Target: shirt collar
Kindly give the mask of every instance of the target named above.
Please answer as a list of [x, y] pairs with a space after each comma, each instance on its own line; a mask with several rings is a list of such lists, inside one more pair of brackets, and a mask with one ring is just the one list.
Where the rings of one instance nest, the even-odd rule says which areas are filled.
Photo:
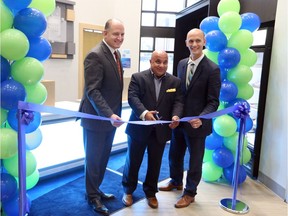
[[158, 80], [161, 80], [166, 76], [167, 72], [165, 72], [165, 74], [159, 78], [156, 76], [154, 74], [151, 68], [150, 70], [151, 74], [153, 77], [154, 78]]
[[113, 55], [114, 57], [114, 52], [118, 50], [116, 50], [114, 49], [108, 45], [104, 39], [103, 40], [103, 41], [105, 44], [109, 49]]
[[193, 61], [189, 56], [189, 59], [187, 63], [188, 65], [192, 63], [195, 63], [193, 64], [197, 67], [200, 62], [204, 57], [204, 52], [199, 58]]

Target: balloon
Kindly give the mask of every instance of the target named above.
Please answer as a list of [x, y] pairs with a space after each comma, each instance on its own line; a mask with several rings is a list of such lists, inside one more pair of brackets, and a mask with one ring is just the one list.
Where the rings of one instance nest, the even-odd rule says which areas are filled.
[[245, 147], [245, 149], [244, 147], [240, 158], [240, 163], [241, 165], [246, 164], [250, 161], [251, 157], [252, 156], [250, 151], [249, 148]]
[[1, 108], [1, 113], [0, 118], [1, 126], [7, 119], [7, 110]]
[[217, 11], [219, 16], [223, 16], [221, 15], [227, 12], [232, 11], [239, 13], [240, 11], [240, 4], [238, 0], [223, 0], [219, 1], [219, 2], [217, 6]]
[[1, 179], [0, 177], [1, 187], [1, 202], [5, 203], [6, 202], [10, 200], [16, 196], [17, 192], [17, 182], [15, 178], [11, 175], [8, 173], [1, 173]]
[[[26, 126], [25, 124], [25, 133], [30, 133], [34, 131], [40, 126], [42, 121], [41, 116], [42, 115], [38, 112], [34, 112], [36, 111], [32, 112], [33, 118]], [[18, 114], [17, 109], [13, 109], [8, 112], [8, 117], [7, 119], [9, 124], [14, 130], [18, 131]]]
[[254, 13], [243, 13], [242, 15], [241, 13], [242, 24], [240, 28], [241, 29], [245, 29], [251, 31], [249, 32], [253, 32], [257, 30], [258, 30], [261, 24], [261, 21], [258, 15]]
[[228, 42], [227, 46], [230, 47], [237, 49], [239, 52], [247, 50], [251, 45], [252, 47], [253, 41], [253, 36], [251, 32], [247, 30], [243, 29], [244, 30], [240, 30], [232, 34], [229, 39]]
[[40, 129], [41, 128], [37, 128], [34, 132], [28, 133], [24, 136], [26, 136], [26, 150], [33, 150], [35, 149], [41, 144], [42, 140], [42, 133]]
[[[225, 147], [229, 149], [233, 152], [237, 152], [236, 151], [238, 144], [239, 132], [235, 132], [234, 134], [228, 137], [224, 137], [223, 142]], [[243, 149], [244, 148], [248, 146], [248, 142], [247, 137], [244, 137]]]
[[205, 18], [201, 21], [200, 25], [200, 29], [205, 33], [203, 34], [206, 34], [211, 31], [214, 30], [220, 30], [218, 25], [219, 17], [213, 16], [209, 16]]
[[206, 48], [213, 52], [218, 52], [226, 47], [227, 43], [227, 39], [224, 33], [223, 33], [219, 30], [213, 30], [209, 32], [205, 35], [206, 41]]
[[[231, 184], [232, 184], [233, 180], [233, 173], [234, 169], [234, 165], [233, 163], [230, 167], [226, 168], [223, 169], [223, 174], [227, 181]], [[246, 179], [247, 176], [245, 168], [243, 165], [240, 165], [239, 168], [238, 185], [243, 183]]]
[[227, 76], [228, 80], [233, 82], [237, 85], [246, 84], [252, 79], [253, 75], [253, 73], [249, 66], [243, 65], [238, 64], [237, 66], [229, 70]]
[[[246, 132], [250, 131], [253, 127], [253, 121], [251, 117], [250, 116], [246, 117], [245, 130], [245, 132]], [[239, 129], [240, 125], [240, 122], [238, 122], [237, 127], [237, 131], [239, 131], [240, 127]]]
[[[26, 190], [33, 189], [31, 188], [35, 187], [39, 180], [40, 174], [39, 176], [39, 171], [36, 169], [31, 175], [26, 177]], [[15, 177], [17, 181], [17, 185], [19, 185], [19, 178], [17, 177]]]
[[47, 97], [47, 90], [45, 86], [40, 82], [36, 83], [38, 84], [32, 85], [26, 85], [24, 86], [27, 94], [26, 102], [28, 102], [38, 104], [42, 104], [46, 101]]
[[[7, 215], [8, 216], [17, 216], [22, 214], [19, 214], [19, 196], [17, 192], [16, 196], [7, 202], [3, 203], [2, 206], [4, 211]], [[31, 203], [31, 201], [28, 195], [26, 193], [27, 207], [26, 209], [30, 209]]]
[[237, 98], [229, 102], [226, 106], [227, 107], [233, 106], [236, 105], [240, 105], [245, 104], [245, 105], [250, 111], [250, 105], [245, 99], [239, 98]]
[[[12, 176], [17, 177], [18, 177], [18, 154], [17, 154], [14, 156], [3, 160], [4, 169], [5, 168]], [[35, 173], [36, 167], [37, 165], [35, 156], [29, 151], [26, 151], [26, 177], [31, 175], [34, 171]]]
[[235, 99], [238, 93], [238, 90], [236, 85], [232, 82], [228, 80], [224, 80], [221, 85], [220, 94], [219, 98], [221, 102], [222, 101], [228, 102]]
[[208, 58], [216, 64], [218, 64], [218, 52], [213, 52], [207, 49], [204, 49], [203, 52], [207, 57]]
[[38, 83], [42, 78], [44, 74], [44, 68], [41, 62], [34, 58], [30, 57], [26, 57], [13, 63], [11, 67], [11, 74], [14, 79], [24, 85], [34, 85]]
[[240, 59], [240, 54], [237, 49], [233, 48], [225, 48], [219, 52], [218, 58], [219, 66], [225, 68], [229, 69], [234, 67], [239, 63]]
[[14, 18], [14, 28], [19, 30], [23, 32], [27, 37], [40, 37], [45, 31], [47, 27], [47, 23], [46, 18], [42, 12], [36, 9], [32, 8], [25, 8], [17, 13]]
[[227, 115], [223, 115], [216, 118], [213, 124], [213, 127], [216, 133], [221, 136], [226, 137], [228, 137], [232, 135], [236, 132], [237, 126], [237, 124], [235, 120], [231, 116]]
[[9, 60], [18, 60], [23, 58], [27, 53], [29, 49], [29, 43], [28, 39], [24, 33], [16, 29], [9, 29], [2, 31], [0, 34], [0, 54], [5, 58]]
[[0, 70], [1, 76], [1, 82], [2, 82], [8, 79], [11, 75], [11, 68], [10, 64], [6, 59], [1, 56], [0, 57], [0, 64], [1, 72]]
[[218, 148], [214, 151], [212, 156], [213, 160], [214, 163], [219, 166], [223, 168], [224, 168], [228, 167], [232, 165], [234, 161], [233, 153], [228, 149], [224, 147], [219, 147], [221, 148]]
[[221, 177], [222, 173], [222, 168], [216, 165], [211, 161], [210, 161], [203, 163], [202, 168], [202, 178], [206, 181], [212, 182], [215, 181]]
[[205, 149], [203, 160], [204, 163], [210, 161], [212, 161], [212, 155], [214, 151], [215, 150], [211, 150]]
[[5, 4], [11, 11], [16, 12], [25, 8], [30, 4], [32, 0], [16, 0], [18, 1], [12, 0], [3, 0], [3, 1]]
[[7, 6], [3, 4], [1, 0], [0, 3], [0, 13], [1, 11], [0, 18], [0, 32], [4, 31], [4, 30], [12, 28], [13, 22], [13, 15], [11, 11], [6, 7]]
[[222, 82], [227, 79], [227, 77], [228, 69], [220, 67], [220, 72], [221, 82]]
[[3, 81], [1, 84], [1, 107], [6, 110], [15, 109], [18, 107], [18, 101], [24, 101], [26, 97], [26, 94], [24, 86], [20, 83], [12, 79], [8, 79], [10, 80]]
[[46, 38], [42, 37], [38, 37], [36, 38], [27, 38], [29, 39], [30, 47], [28, 52], [26, 56], [35, 58], [41, 62], [47, 60], [50, 56], [52, 52], [52, 48], [50, 43]]
[[254, 88], [248, 83], [246, 84], [237, 85], [238, 89], [238, 93], [237, 98], [242, 98], [246, 100], [250, 99], [253, 96], [254, 92]]
[[13, 156], [17, 153], [18, 149], [18, 136], [16, 131], [12, 129], [8, 128], [0, 128], [0, 146], [1, 148], [0, 157], [1, 155], [0, 159], [5, 159]]
[[206, 137], [205, 144], [205, 148], [209, 150], [214, 150], [222, 146], [223, 140], [223, 138], [217, 134], [215, 133], [211, 133], [210, 135]]
[[46, 17], [51, 15], [54, 11], [56, 6], [56, 4], [55, 0], [33, 0], [31, 4], [30, 3], [29, 7], [38, 9], [38, 10], [42, 12]]
[[232, 12], [234, 11], [230, 12], [226, 12], [220, 16], [219, 22], [218, 24], [221, 31], [226, 34], [233, 34], [233, 33], [238, 31], [239, 30], [242, 23], [242, 20], [240, 15], [236, 12]]
[[257, 61], [257, 55], [255, 51], [251, 49], [246, 49], [248, 50], [241, 51], [240, 54], [241, 58], [239, 64], [249, 66], [247, 67], [252, 67]]

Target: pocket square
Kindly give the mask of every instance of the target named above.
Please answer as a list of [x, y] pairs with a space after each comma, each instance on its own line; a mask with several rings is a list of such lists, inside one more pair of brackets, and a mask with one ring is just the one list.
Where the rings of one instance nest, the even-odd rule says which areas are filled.
[[170, 88], [172, 89], [167, 89], [166, 92], [176, 92], [176, 88]]

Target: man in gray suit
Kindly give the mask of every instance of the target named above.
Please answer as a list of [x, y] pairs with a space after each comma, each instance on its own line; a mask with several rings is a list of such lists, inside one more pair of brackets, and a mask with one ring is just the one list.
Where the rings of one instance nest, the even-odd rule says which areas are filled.
[[132, 109], [130, 121], [151, 121], [162, 120], [173, 121], [169, 124], [159, 124], [146, 126], [133, 124], [128, 124], [126, 130], [128, 137], [128, 147], [123, 174], [122, 183], [124, 190], [124, 194], [122, 200], [126, 206], [132, 205], [133, 201], [132, 194], [137, 187], [139, 170], [146, 148], [148, 153], [148, 166], [145, 180], [143, 184], [143, 188], [148, 204], [151, 208], [158, 208], [158, 202], [155, 195], [158, 191], [157, 185], [162, 159], [162, 157], [166, 142], [171, 139], [171, 128], [177, 127], [179, 123], [179, 118], [182, 114], [183, 104], [180, 86], [180, 79], [166, 72], [168, 65], [168, 56], [166, 52], [162, 51], [153, 51], [150, 62], [151, 68], [142, 72], [133, 74], [128, 89], [128, 103]]
[[111, 19], [106, 22], [103, 34], [104, 38], [98, 45], [89, 52], [84, 61], [84, 68], [85, 84], [83, 97], [81, 101], [79, 111], [90, 114], [111, 118], [111, 122], [107, 121], [102, 121], [84, 118], [81, 119], [81, 125], [83, 128], [83, 136], [85, 152], [85, 173], [86, 195], [89, 204], [95, 211], [105, 215], [109, 215], [109, 211], [102, 202], [102, 199], [107, 199], [114, 198], [114, 194], [104, 194], [99, 188], [103, 179], [110, 154], [116, 129], [122, 123], [112, 120], [121, 120], [123, 80], [123, 71], [121, 63], [116, 61], [120, 59], [120, 54], [118, 50], [122, 44], [124, 39], [124, 26], [122, 22], [116, 19]]
[[[203, 48], [205, 45], [205, 34], [199, 29], [192, 29], [187, 34], [186, 41], [186, 45], [190, 52], [190, 56], [180, 61], [177, 67], [177, 75], [181, 80], [181, 88], [184, 95], [184, 109], [183, 116], [198, 116], [207, 114], [217, 110], [219, 103], [219, 96], [221, 84], [219, 67], [205, 56], [203, 52]], [[180, 208], [189, 206], [194, 200], [194, 198], [197, 193], [197, 187], [201, 179], [202, 171], [202, 164], [204, 153], [206, 136], [212, 132], [212, 119], [202, 119], [198, 118], [190, 121], [181, 123], [173, 132], [169, 154], [170, 175], [171, 179], [166, 185], [159, 187], [159, 190], [164, 191], [170, 191], [174, 189], [181, 190], [183, 189], [183, 162], [186, 149], [188, 148], [190, 155], [189, 164], [189, 168], [187, 172], [186, 182], [186, 186], [180, 199], [176, 202], [175, 207]]]

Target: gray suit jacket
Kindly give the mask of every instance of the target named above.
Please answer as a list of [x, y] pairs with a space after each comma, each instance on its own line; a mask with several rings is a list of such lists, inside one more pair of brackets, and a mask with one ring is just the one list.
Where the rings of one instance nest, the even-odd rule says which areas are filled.
[[[85, 82], [84, 93], [80, 104], [79, 111], [90, 114], [106, 117], [110, 117], [114, 113], [121, 116], [122, 103], [123, 79], [120, 79], [119, 74], [117, 69], [117, 65], [111, 52], [103, 41], [99, 44], [88, 53], [84, 61], [84, 74]], [[114, 128], [109, 121], [104, 121], [94, 120], [83, 118], [81, 120], [81, 125], [89, 130], [93, 130], [106, 131], [114, 129]], [[121, 64], [122, 76], [123, 78], [123, 70]]]
[[[163, 78], [159, 95], [157, 102], [156, 97], [154, 81], [153, 75], [150, 70], [145, 70], [145, 71], [138, 73], [133, 74], [129, 85], [128, 94], [128, 102], [132, 110], [130, 118], [130, 121], [140, 121], [139, 116], [146, 110], [150, 111], [155, 110], [159, 111], [159, 116], [162, 116], [161, 120], [166, 120], [170, 121], [173, 115], [178, 115], [181, 119], [183, 108], [183, 98], [181, 93], [180, 84], [180, 79], [167, 73], [165, 77]], [[126, 129], [126, 133], [134, 139], [139, 140], [144, 140], [148, 138], [153, 129], [155, 129], [157, 138], [159, 142], [165, 142], [171, 139], [172, 132], [168, 125], [169, 124], [158, 124], [155, 126], [145, 126], [132, 124], [128, 124]]]

